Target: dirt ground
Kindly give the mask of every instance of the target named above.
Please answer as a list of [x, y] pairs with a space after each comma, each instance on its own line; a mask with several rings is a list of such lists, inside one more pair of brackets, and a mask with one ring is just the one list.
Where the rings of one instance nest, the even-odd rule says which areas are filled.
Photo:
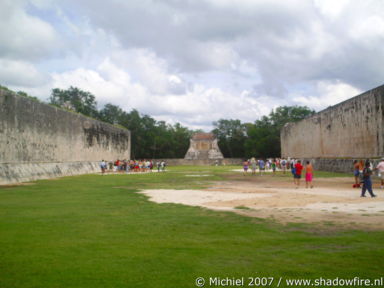
[[231, 211], [246, 216], [273, 219], [281, 223], [315, 223], [332, 227], [338, 227], [362, 229], [384, 229], [384, 190], [380, 189], [378, 183], [374, 183], [374, 193], [379, 197], [371, 198], [368, 193], [366, 198], [360, 198], [361, 189], [352, 189], [352, 178], [319, 178], [314, 182], [315, 188], [305, 188], [305, 183], [302, 179], [300, 188], [296, 190], [291, 177], [272, 177], [271, 175], [257, 176], [248, 175], [244, 176], [239, 172], [229, 177], [229, 181], [212, 183], [207, 189], [201, 190], [147, 190], [140, 192], [150, 197], [151, 201], [159, 203], [177, 203], [186, 205], [199, 206], [214, 210]]

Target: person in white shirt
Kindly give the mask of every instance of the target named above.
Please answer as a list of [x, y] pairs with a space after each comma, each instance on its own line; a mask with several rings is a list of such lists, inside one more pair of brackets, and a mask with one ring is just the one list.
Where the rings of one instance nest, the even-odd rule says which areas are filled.
[[103, 160], [100, 162], [100, 166], [102, 174], [104, 174], [107, 166], [106, 162]]

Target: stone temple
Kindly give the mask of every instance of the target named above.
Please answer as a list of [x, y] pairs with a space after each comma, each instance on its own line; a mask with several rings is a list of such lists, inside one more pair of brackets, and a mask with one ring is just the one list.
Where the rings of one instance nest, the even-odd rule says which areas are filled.
[[190, 140], [190, 146], [184, 158], [188, 160], [215, 160], [224, 159], [223, 155], [220, 150], [217, 139], [215, 137], [212, 133], [195, 133]]

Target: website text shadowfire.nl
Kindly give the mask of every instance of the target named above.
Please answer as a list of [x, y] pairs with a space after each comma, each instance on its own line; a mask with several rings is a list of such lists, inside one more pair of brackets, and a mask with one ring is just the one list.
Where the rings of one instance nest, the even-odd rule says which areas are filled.
[[280, 287], [284, 282], [287, 287], [291, 286], [292, 287], [384, 287], [384, 277], [373, 279], [367, 279], [356, 277], [347, 279], [343, 278], [338, 278], [331, 279], [322, 277], [314, 279], [283, 279], [283, 277], [278, 278], [272, 277], [207, 277], [209, 278], [198, 277], [195, 281], [196, 287], [268, 287]]

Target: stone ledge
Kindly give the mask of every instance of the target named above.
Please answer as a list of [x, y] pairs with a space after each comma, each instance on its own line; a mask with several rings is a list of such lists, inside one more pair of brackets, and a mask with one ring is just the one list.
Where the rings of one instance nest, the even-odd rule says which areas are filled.
[[[306, 164], [305, 163], [304, 161], [311, 161], [312, 164], [315, 170], [323, 171], [334, 172], [353, 173], [353, 161], [356, 160], [360, 160], [360, 158], [353, 159], [321, 158], [302, 158], [302, 163]], [[376, 166], [380, 160], [381, 159], [371, 159], [373, 158], [369, 159], [375, 168]], [[367, 160], [365, 159], [361, 159], [365, 162]]]
[[99, 162], [54, 162], [50, 163], [14, 163], [10, 164], [0, 163], [0, 185], [4, 185], [32, 181], [40, 179], [46, 179], [58, 177], [69, 176], [92, 173], [100, 171]]

